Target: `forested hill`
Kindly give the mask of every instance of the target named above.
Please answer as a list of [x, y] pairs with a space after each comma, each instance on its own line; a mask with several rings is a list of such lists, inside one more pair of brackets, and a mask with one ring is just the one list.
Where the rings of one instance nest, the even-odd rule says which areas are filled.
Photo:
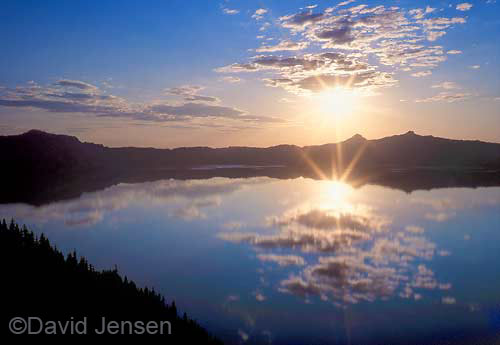
[[[43, 234], [38, 238], [24, 227], [21, 228], [12, 221], [9, 226], [4, 219], [0, 224], [0, 272], [2, 272], [1, 314], [0, 339], [3, 340], [12, 335], [8, 327], [10, 319], [14, 317], [37, 317], [47, 321], [81, 320], [88, 317], [88, 335], [80, 335], [85, 339], [94, 336], [90, 330], [101, 328], [102, 318], [118, 321], [141, 321], [145, 324], [149, 321], [169, 321], [171, 334], [159, 335], [136, 335], [138, 341], [145, 338], [158, 337], [166, 344], [223, 344], [214, 338], [197, 323], [186, 316], [179, 317], [175, 302], [167, 303], [163, 297], [152, 289], [137, 287], [134, 282], [120, 275], [116, 269], [110, 270], [98, 271], [83, 257], [78, 258], [76, 253], [69, 253], [66, 258], [60, 251], [53, 247]], [[24, 336], [15, 334], [16, 339]], [[116, 338], [117, 334], [108, 336]], [[25, 335], [29, 338], [34, 335]]]

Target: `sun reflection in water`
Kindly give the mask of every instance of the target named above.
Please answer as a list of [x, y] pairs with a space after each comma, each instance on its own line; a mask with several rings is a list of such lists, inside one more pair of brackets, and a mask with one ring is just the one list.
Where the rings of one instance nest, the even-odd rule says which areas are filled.
[[329, 199], [332, 204], [339, 206], [346, 203], [348, 197], [352, 192], [352, 187], [346, 183], [336, 180], [331, 181], [325, 181], [326, 187], [325, 185], [326, 193], [326, 198]]

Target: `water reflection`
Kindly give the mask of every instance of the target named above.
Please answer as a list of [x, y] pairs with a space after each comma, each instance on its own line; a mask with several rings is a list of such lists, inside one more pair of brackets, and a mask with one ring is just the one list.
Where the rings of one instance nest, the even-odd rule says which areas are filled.
[[206, 218], [205, 210], [220, 205], [222, 196], [236, 191], [244, 187], [267, 182], [262, 178], [240, 179], [227, 179], [215, 178], [206, 180], [190, 180], [186, 181], [166, 180], [136, 184], [128, 184], [122, 183], [94, 193], [84, 193], [80, 198], [67, 201], [54, 202], [39, 207], [23, 204], [12, 204], [2, 205], [0, 209], [0, 217], [13, 217], [20, 220], [41, 223], [52, 221], [62, 221], [68, 227], [95, 225], [103, 220], [105, 214], [124, 209], [137, 205], [157, 205], [166, 206], [169, 215], [187, 220]]
[[[404, 298], [422, 299], [422, 289], [451, 289], [451, 284], [438, 282], [433, 272], [421, 262], [432, 260], [436, 251], [436, 245], [422, 236], [424, 228], [412, 225], [399, 229], [391, 226], [392, 221], [390, 216], [363, 204], [355, 204], [348, 201], [348, 196], [352, 191], [352, 187], [340, 182], [328, 182], [326, 186], [326, 199], [317, 205], [306, 202], [300, 207], [287, 210], [281, 215], [269, 217], [267, 221], [268, 226], [276, 230], [271, 234], [265, 234], [238, 232], [220, 232], [218, 238], [235, 243], [249, 243], [260, 253], [256, 257], [263, 262], [273, 262], [280, 266], [304, 266], [301, 270], [280, 281], [279, 291], [302, 297], [307, 301], [309, 297], [318, 296], [324, 301], [329, 301], [338, 306], [365, 301], [373, 302], [377, 299], [386, 299], [394, 295]], [[316, 253], [306, 260], [300, 253]], [[287, 255], [280, 254], [283, 250], [291, 252]]]
[[[380, 336], [393, 335], [389, 343], [398, 344], [392, 330], [396, 327], [404, 334], [413, 331], [417, 322], [423, 335], [459, 328], [482, 333], [492, 331], [486, 313], [499, 303], [500, 267], [492, 263], [500, 261], [500, 188], [465, 189], [461, 188], [407, 193], [370, 185], [357, 188], [338, 181], [320, 181], [301, 178], [285, 180], [258, 177], [254, 178], [214, 178], [203, 180], [168, 180], [131, 184], [122, 183], [69, 200], [48, 203], [38, 207], [18, 203], [0, 205], [0, 217], [14, 218], [48, 234], [59, 248], [69, 250], [76, 249], [102, 268], [117, 264], [122, 272], [140, 283], [155, 287], [193, 316], [203, 322], [230, 344], [262, 344], [297, 344], [310, 342], [310, 334], [317, 334], [316, 344], [371, 344]], [[429, 313], [440, 315], [430, 319]]]

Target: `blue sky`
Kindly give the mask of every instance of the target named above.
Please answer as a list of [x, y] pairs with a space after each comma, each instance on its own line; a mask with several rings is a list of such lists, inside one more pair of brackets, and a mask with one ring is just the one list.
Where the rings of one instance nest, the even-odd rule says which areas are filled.
[[191, 145], [225, 146], [230, 145], [264, 146], [282, 143], [311, 144], [341, 140], [358, 133], [374, 138], [410, 130], [421, 133], [457, 138], [469, 138], [500, 142], [500, 85], [499, 46], [495, 41], [500, 32], [499, 4], [492, 0], [462, 1], [179, 1], [141, 1], [2, 1], [0, 28], [3, 33], [3, 48], [0, 57], [0, 133], [13, 134], [33, 128], [75, 135], [84, 140], [115, 146], [127, 145], [168, 147]]

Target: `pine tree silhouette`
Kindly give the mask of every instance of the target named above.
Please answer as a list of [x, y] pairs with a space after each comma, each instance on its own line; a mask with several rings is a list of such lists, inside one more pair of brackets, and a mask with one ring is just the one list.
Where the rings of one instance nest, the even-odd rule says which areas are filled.
[[27, 317], [34, 316], [53, 321], [87, 317], [89, 329], [99, 328], [103, 316], [108, 320], [125, 321], [169, 321], [171, 325], [172, 335], [160, 335], [156, 337], [165, 337], [164, 342], [174, 344], [223, 344], [201, 327], [198, 323], [186, 316], [179, 317], [176, 305], [174, 301], [169, 305], [163, 296], [148, 287], [138, 288], [134, 282], [125, 277], [121, 278], [116, 264], [112, 270], [97, 271], [84, 257], [78, 258], [75, 249], [65, 257], [42, 233], [38, 238], [24, 226], [20, 228], [12, 219], [8, 225], [4, 219], [0, 223], [0, 272], [2, 272], [1, 314], [0, 339], [4, 339], [11, 334], [8, 328], [8, 322], [13, 317]]

